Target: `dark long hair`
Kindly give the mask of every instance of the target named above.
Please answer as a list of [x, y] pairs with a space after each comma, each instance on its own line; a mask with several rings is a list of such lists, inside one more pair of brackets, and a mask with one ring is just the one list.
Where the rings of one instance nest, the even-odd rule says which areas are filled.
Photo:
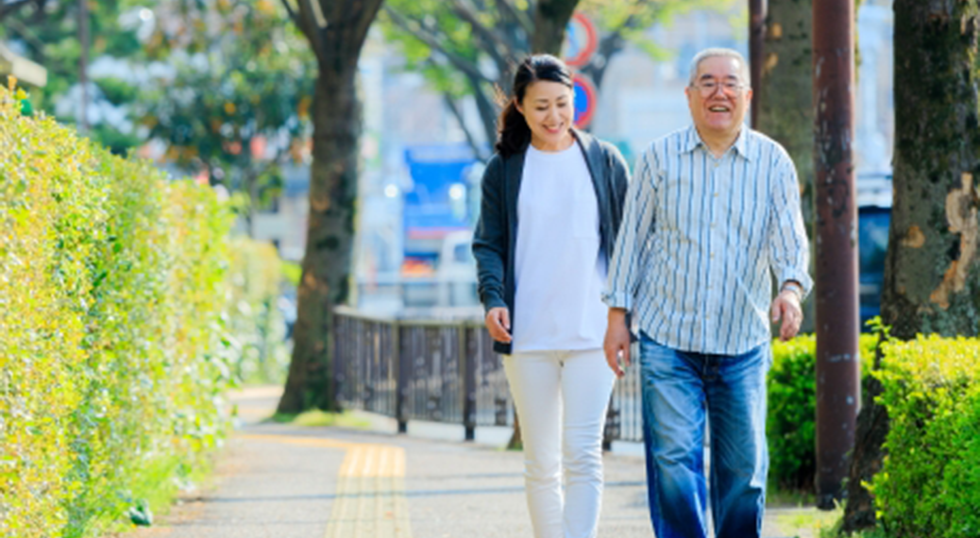
[[549, 81], [561, 83], [569, 88], [573, 88], [572, 76], [568, 67], [560, 60], [552, 55], [544, 54], [535, 54], [528, 57], [520, 63], [516, 71], [511, 94], [512, 98], [508, 100], [498, 120], [498, 139], [495, 146], [496, 151], [502, 156], [506, 157], [522, 151], [531, 140], [531, 132], [523, 115], [517, 108], [516, 104], [523, 101], [527, 88], [536, 81]]

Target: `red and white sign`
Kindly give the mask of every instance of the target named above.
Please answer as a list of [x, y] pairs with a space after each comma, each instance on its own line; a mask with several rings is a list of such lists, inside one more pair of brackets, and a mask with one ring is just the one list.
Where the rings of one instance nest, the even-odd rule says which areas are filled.
[[577, 128], [586, 128], [592, 121], [597, 103], [597, 92], [591, 80], [587, 77], [581, 74], [576, 74], [573, 76], [574, 106], [574, 122]]
[[572, 67], [580, 67], [586, 65], [598, 47], [598, 37], [596, 29], [590, 18], [582, 13], [575, 13], [572, 18], [566, 30], [565, 41], [563, 45], [563, 55], [565, 63]]

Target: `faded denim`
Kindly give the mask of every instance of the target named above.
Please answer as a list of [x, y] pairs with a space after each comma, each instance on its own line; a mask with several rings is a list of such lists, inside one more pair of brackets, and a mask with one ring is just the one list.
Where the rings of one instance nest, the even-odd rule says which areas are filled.
[[[641, 376], [649, 503], [653, 527], [658, 538], [705, 538], [709, 537], [708, 494], [716, 538], [760, 538], [764, 512], [768, 457], [765, 435], [766, 409], [765, 377], [772, 360], [768, 342], [744, 354], [732, 356], [682, 352], [663, 347], [642, 333], [640, 345]], [[705, 476], [703, 446], [706, 421], [710, 428], [710, 479]]]

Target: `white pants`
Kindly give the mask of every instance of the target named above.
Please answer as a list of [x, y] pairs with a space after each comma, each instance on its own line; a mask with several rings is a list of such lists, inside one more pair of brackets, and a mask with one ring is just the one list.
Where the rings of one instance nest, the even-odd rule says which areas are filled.
[[[602, 349], [578, 351], [549, 351], [520, 353], [504, 357], [504, 367], [519, 419], [524, 448], [527, 501], [536, 538], [594, 538], [596, 534], [603, 487], [601, 442], [607, 407], [615, 377], [607, 364]], [[564, 498], [562, 494], [561, 481], [563, 473], [565, 480]]]

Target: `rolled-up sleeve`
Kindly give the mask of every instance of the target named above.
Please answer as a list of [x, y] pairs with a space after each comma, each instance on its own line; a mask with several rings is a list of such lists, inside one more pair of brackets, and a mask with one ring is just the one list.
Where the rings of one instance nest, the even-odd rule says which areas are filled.
[[772, 201], [770, 205], [769, 234], [770, 265], [779, 286], [788, 281], [796, 281], [802, 285], [805, 299], [812, 289], [813, 282], [809, 272], [810, 249], [801, 209], [800, 193], [796, 170], [788, 155], [783, 157], [777, 165], [778, 170], [777, 179], [773, 183]]
[[482, 195], [479, 218], [474, 233], [472, 249], [477, 266], [478, 292], [481, 301], [487, 311], [496, 307], [506, 307], [504, 288], [505, 260], [507, 255], [507, 233], [504, 202], [501, 186], [503, 181], [499, 156], [494, 156], [486, 167], [482, 180]]
[[603, 301], [610, 307], [632, 310], [638, 287], [642, 277], [639, 270], [647, 241], [654, 226], [655, 166], [656, 157], [652, 148], [644, 152], [637, 161], [636, 172], [626, 192], [625, 206], [623, 218], [609, 265], [606, 289], [603, 295]]

